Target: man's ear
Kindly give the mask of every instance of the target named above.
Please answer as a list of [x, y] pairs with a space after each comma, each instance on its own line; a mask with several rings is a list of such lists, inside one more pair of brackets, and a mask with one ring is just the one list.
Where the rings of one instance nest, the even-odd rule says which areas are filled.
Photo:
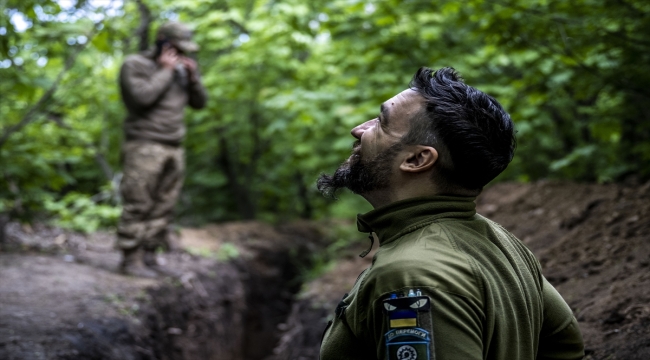
[[400, 170], [413, 173], [426, 171], [432, 168], [438, 159], [438, 153], [436, 149], [430, 146], [416, 145], [408, 152], [406, 157], [400, 165]]

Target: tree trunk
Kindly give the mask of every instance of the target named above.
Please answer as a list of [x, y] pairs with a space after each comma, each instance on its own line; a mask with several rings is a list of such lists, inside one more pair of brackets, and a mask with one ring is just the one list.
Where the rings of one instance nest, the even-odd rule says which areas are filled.
[[242, 186], [239, 181], [239, 175], [237, 170], [229, 157], [229, 151], [228, 143], [224, 136], [219, 135], [220, 146], [221, 150], [217, 159], [217, 163], [223, 170], [225, 172], [232, 195], [235, 200], [238, 211], [241, 217], [246, 220], [250, 220], [255, 219], [256, 213], [255, 206], [251, 199], [252, 195], [250, 191], [250, 187]]
[[149, 47], [149, 35], [150, 25], [152, 21], [152, 18], [150, 10], [145, 3], [141, 0], [136, 0], [139, 12], [140, 12], [140, 23], [136, 31], [137, 37], [139, 39], [138, 48], [141, 51], [146, 51]]
[[5, 231], [6, 225], [7, 225], [9, 220], [9, 216], [7, 214], [1, 213], [0, 214], [0, 250], [4, 247], [6, 239], [6, 235]]
[[299, 172], [295, 172], [295, 180], [297, 184], [298, 188], [298, 198], [302, 206], [300, 213], [301, 218], [306, 219], [311, 219], [313, 215], [313, 208], [309, 199], [307, 186], [305, 186], [304, 180], [302, 174]]

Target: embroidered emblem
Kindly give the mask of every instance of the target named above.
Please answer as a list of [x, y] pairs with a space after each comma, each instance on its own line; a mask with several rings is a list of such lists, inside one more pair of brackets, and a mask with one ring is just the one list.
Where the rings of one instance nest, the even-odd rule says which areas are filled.
[[406, 345], [399, 347], [397, 350], [397, 358], [400, 360], [416, 360], [417, 358], [417, 353], [416, 349], [411, 346], [407, 345]]
[[428, 311], [430, 308], [430, 301], [428, 297], [424, 296], [409, 296], [411, 297], [391, 298], [384, 301], [384, 311], [388, 314], [389, 320], [389, 326], [391, 329], [395, 328], [414, 327], [418, 326], [417, 319], [417, 311]]
[[431, 350], [432, 335], [429, 330], [431, 326], [429, 312], [431, 307], [430, 300], [427, 296], [422, 296], [419, 291], [416, 293], [411, 290], [408, 296], [398, 297], [394, 294], [383, 302], [383, 309], [387, 316], [389, 330], [384, 337], [388, 359], [391, 360], [427, 360], [432, 359]]
[[431, 340], [428, 331], [420, 328], [405, 328], [403, 329], [395, 329], [388, 332], [385, 336], [387, 354], [389, 360], [426, 360], [430, 359], [429, 354], [429, 344]]

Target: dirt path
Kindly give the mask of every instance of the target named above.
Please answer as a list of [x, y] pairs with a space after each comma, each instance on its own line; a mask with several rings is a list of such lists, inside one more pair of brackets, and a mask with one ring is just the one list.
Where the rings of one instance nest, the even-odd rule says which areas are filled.
[[[181, 250], [160, 256], [167, 264], [183, 273], [182, 277], [151, 280], [123, 276], [115, 273], [121, 256], [112, 248], [114, 235], [102, 232], [88, 237], [43, 226], [27, 227], [12, 223], [7, 232], [9, 241], [0, 254], [0, 359], [225, 359], [261, 359], [270, 353], [278, 339], [277, 325], [287, 317], [293, 295], [300, 287], [300, 282], [295, 282], [300, 266], [308, 266], [308, 251], [319, 246], [320, 234], [310, 224], [298, 224], [282, 227], [275, 227], [255, 222], [212, 225], [199, 229], [183, 229], [181, 239]], [[256, 346], [250, 346], [251, 339], [244, 334], [254, 336]]]
[[[86, 328], [92, 332], [96, 323], [121, 318], [132, 320], [133, 325], [137, 325], [136, 318], [131, 319], [146, 296], [145, 289], [155, 284], [152, 280], [129, 279], [106, 271], [82, 264], [66, 262], [63, 256], [23, 255], [0, 254], [0, 297], [2, 305], [0, 311], [0, 359], [50, 359], [62, 356], [78, 355], [80, 351], [61, 345], [56, 341], [59, 336], [72, 342], [77, 341], [76, 337]], [[120, 348], [114, 348], [115, 353], [120, 353]], [[123, 322], [118, 326], [125, 326], [127, 322]]]

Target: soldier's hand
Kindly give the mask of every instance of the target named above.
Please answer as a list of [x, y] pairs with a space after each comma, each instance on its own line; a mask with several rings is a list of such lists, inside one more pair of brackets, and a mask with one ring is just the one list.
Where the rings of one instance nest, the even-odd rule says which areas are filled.
[[179, 61], [179, 56], [177, 50], [172, 46], [168, 44], [165, 44], [158, 59], [158, 63], [162, 66], [169, 69], [173, 69]]
[[190, 80], [194, 82], [198, 81], [197, 70], [197, 65], [196, 61], [191, 58], [185, 56], [181, 56], [180, 60], [183, 65], [187, 70], [189, 74]]

